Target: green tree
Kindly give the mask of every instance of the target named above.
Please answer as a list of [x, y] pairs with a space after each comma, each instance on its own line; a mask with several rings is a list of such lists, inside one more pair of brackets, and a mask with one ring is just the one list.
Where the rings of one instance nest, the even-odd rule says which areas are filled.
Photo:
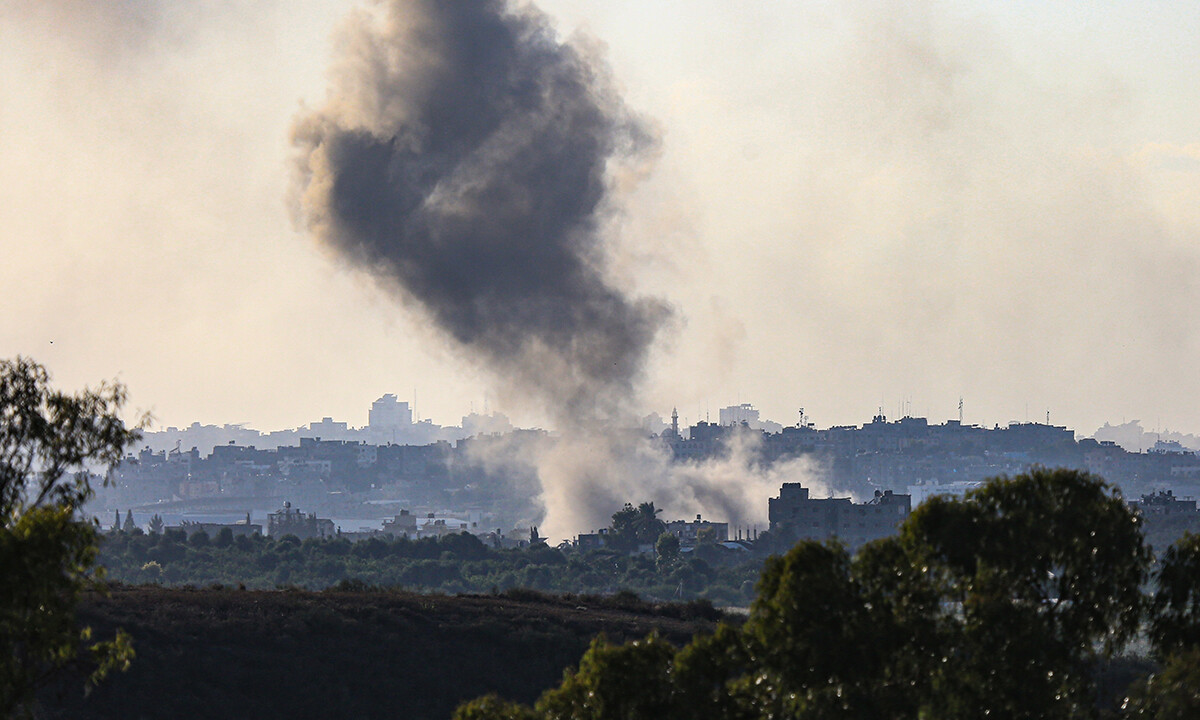
[[1022, 476], [995, 479], [962, 499], [934, 497], [921, 505], [903, 525], [901, 539], [915, 566], [924, 568], [941, 598], [940, 622], [946, 659], [933, 674], [933, 705], [952, 717], [1084, 717], [1095, 701], [1089, 673], [1096, 654], [1110, 655], [1137, 632], [1143, 608], [1141, 589], [1150, 557], [1137, 520], [1116, 489], [1092, 475], [1081, 471], [1036, 469]]
[[1135, 685], [1125, 708], [1127, 716], [1171, 720], [1200, 717], [1200, 535], [1186, 533], [1161, 555], [1155, 574], [1157, 587], [1150, 601], [1148, 633], [1155, 654], [1163, 664], [1159, 671]]
[[1149, 629], [1149, 635], [1157, 654], [1162, 658], [1181, 651], [1200, 647], [1200, 535], [1187, 533], [1165, 551], [1159, 561], [1155, 576], [1157, 588], [1151, 601]]
[[1200, 648], [1191, 647], [1167, 658], [1159, 671], [1136, 683], [1124, 707], [1124, 717], [1145, 718], [1152, 720], [1194, 720], [1200, 716]]
[[[762, 696], [758, 703], [764, 715], [779, 714], [770, 708], [778, 704], [784, 716], [802, 718], [895, 718], [916, 717], [922, 688], [907, 683], [921, 679], [919, 673], [909, 670], [914, 647], [906, 642], [905, 626], [897, 622], [895, 605], [904, 605], [905, 599], [896, 597], [895, 587], [904, 584], [886, 577], [870, 579], [881, 587], [876, 591], [865, 586], [848, 551], [838, 543], [821, 543], [803, 540], [782, 557], [771, 558], [764, 567], [757, 597], [745, 626], [750, 656], [754, 659], [757, 685]], [[868, 570], [896, 574], [895, 566], [872, 555]], [[908, 565], [906, 558], [897, 564], [903, 569]], [[928, 613], [931, 607], [922, 605], [921, 614]]]
[[720, 536], [716, 528], [710, 527], [702, 527], [697, 534], [697, 543], [701, 545], [710, 545], [715, 544], [720, 540]]
[[47, 369], [26, 358], [0, 361], [0, 577], [0, 717], [29, 714], [35, 691], [68, 665], [86, 668], [85, 687], [90, 687], [112, 670], [126, 668], [133, 654], [129, 637], [119, 630], [113, 639], [95, 640], [90, 629], [76, 627], [76, 606], [83, 592], [97, 588], [101, 570], [95, 567], [97, 541], [95, 524], [80, 518], [81, 507], [93, 495], [89, 468], [110, 468], [120, 461], [127, 446], [138, 439], [140, 426], [129, 428], [117, 415], [126, 397], [123, 385], [109, 384], [71, 394], [51, 389]]
[[659, 537], [655, 544], [655, 551], [660, 563], [665, 566], [669, 565], [679, 558], [680, 550], [679, 538], [669, 532], [664, 532]]
[[[714, 635], [698, 637], [674, 655], [657, 643], [614, 648], [599, 640], [559, 688], [546, 692], [533, 709], [537, 718], [735, 718], [956, 720], [962, 718], [1088, 718], [1096, 716], [1096, 697], [1090, 678], [1096, 657], [1117, 650], [1138, 628], [1148, 556], [1137, 519], [1112, 487], [1085, 472], [1039, 469], [1011, 479], [998, 478], [963, 499], [933, 498], [903, 523], [901, 535], [867, 544], [852, 556], [842, 544], [805, 541], [765, 563], [750, 614], [742, 627], [720, 626]], [[1198, 657], [1183, 655], [1131, 698], [1130, 708], [1149, 708], [1165, 717], [1195, 717]], [[514, 717], [512, 706], [496, 705], [497, 715], [470, 715], [473, 720]]]
[[712, 635], [699, 635], [675, 655], [672, 678], [675, 686], [675, 706], [677, 717], [689, 720], [750, 720], [763, 717], [782, 716], [778, 695], [771, 695], [772, 685], [754, 672], [758, 662], [742, 629], [722, 622]]
[[569, 671], [561, 685], [544, 693], [534, 706], [538, 714], [547, 720], [635, 720], [672, 717], [673, 689], [671, 669], [676, 647], [654, 635], [645, 639], [622, 645], [611, 645], [603, 636], [597, 637], [582, 658], [576, 671]]
[[213, 545], [219, 548], [228, 548], [234, 541], [232, 530], [228, 527], [223, 527], [218, 532], [216, 537], [213, 541]]
[[459, 706], [453, 716], [453, 720], [538, 720], [541, 716], [530, 708], [521, 704], [504, 700], [494, 695], [487, 695]]
[[568, 669], [561, 686], [545, 691], [532, 708], [488, 696], [460, 705], [454, 715], [454, 720], [641, 720], [645, 718], [680, 718], [674, 707], [676, 696], [672, 679], [672, 662], [676, 652], [674, 646], [655, 635], [623, 645], [612, 645], [601, 635], [594, 640], [581, 659], [578, 669]]
[[609, 542], [616, 550], [629, 551], [642, 544], [654, 544], [666, 530], [666, 523], [657, 517], [661, 510], [655, 508], [653, 502], [643, 502], [635, 508], [632, 504], [628, 503], [612, 516], [612, 531]]

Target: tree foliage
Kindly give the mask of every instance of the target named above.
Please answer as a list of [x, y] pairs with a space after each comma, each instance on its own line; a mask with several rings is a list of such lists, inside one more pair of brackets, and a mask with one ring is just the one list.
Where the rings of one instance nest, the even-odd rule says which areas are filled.
[[1149, 635], [1157, 653], [1163, 657], [1191, 648], [1200, 647], [1200, 536], [1188, 533], [1163, 553], [1156, 572], [1157, 588], [1151, 602]]
[[639, 545], [648, 544], [653, 545], [666, 530], [666, 523], [657, 517], [662, 509], [656, 509], [653, 502], [644, 502], [635, 507], [627, 502], [622, 509], [613, 514], [609, 544], [616, 549], [624, 551], [634, 550]]
[[327, 540], [236, 536], [227, 546], [218, 532], [205, 547], [196, 545], [191, 538], [180, 539], [178, 530], [160, 534], [111, 533], [102, 539], [99, 563], [105, 566], [108, 580], [131, 584], [154, 583], [172, 586], [244, 585], [252, 589], [272, 589], [281, 584], [321, 590], [348, 579], [380, 587], [400, 587], [427, 592], [454, 593], [486, 593], [521, 588], [554, 593], [595, 594], [627, 589], [649, 599], [707, 600], [719, 606], [748, 606], [753, 597], [753, 583], [761, 568], [761, 559], [720, 547], [721, 559], [712, 562], [680, 555], [667, 562], [655, 556], [623, 553], [607, 548], [585, 551], [547, 547], [504, 549], [489, 546], [471, 535], [448, 534], [439, 538], [378, 538], [356, 543], [337, 538]]
[[1168, 657], [1160, 671], [1137, 683], [1123, 708], [1127, 717], [1154, 720], [1193, 720], [1200, 717], [1200, 648], [1192, 646]]
[[681, 549], [679, 538], [669, 532], [665, 532], [660, 535], [655, 544], [655, 553], [660, 568], [669, 568], [679, 560]]
[[111, 467], [120, 460], [126, 447], [138, 438], [138, 427], [128, 428], [118, 414], [126, 395], [120, 384], [106, 384], [72, 394], [51, 389], [46, 369], [27, 358], [0, 361], [0, 577], [0, 717], [28, 713], [34, 692], [64, 667], [73, 665], [85, 668], [89, 687], [114, 669], [126, 667], [133, 654], [128, 636], [120, 632], [110, 640], [95, 640], [90, 629], [76, 627], [75, 608], [82, 593], [96, 589], [100, 574], [96, 568], [97, 542], [95, 525], [80, 518], [80, 508], [92, 496], [90, 469]]
[[1025, 475], [994, 480], [962, 500], [934, 498], [921, 505], [904, 524], [900, 537], [914, 563], [926, 569], [947, 611], [939, 620], [945, 634], [944, 662], [933, 673], [932, 704], [953, 710], [956, 716], [1074, 717], [1094, 703], [1088, 672], [1097, 654], [1110, 655], [1137, 632], [1143, 607], [1141, 588], [1149, 561], [1137, 518], [1113, 487], [1092, 475], [1077, 471], [1036, 469]]
[[[962, 499], [938, 498], [925, 503], [904, 523], [898, 536], [870, 543], [853, 555], [837, 542], [804, 541], [766, 563], [748, 619], [739, 627], [726, 625], [672, 653], [651, 639], [622, 651], [598, 641], [562, 685], [522, 712], [532, 718], [597, 717], [861, 719], [1094, 718], [1097, 698], [1089, 670], [1097, 659], [1117, 651], [1136, 631], [1145, 606], [1140, 589], [1149, 561], [1136, 516], [1112, 486], [1084, 472], [1037, 469], [1012, 479], [999, 478]], [[1154, 702], [1190, 703], [1180, 668], [1158, 684], [1172, 689], [1169, 697], [1151, 687], [1142, 697], [1142, 708]], [[611, 703], [598, 701], [619, 686], [626, 691]]]

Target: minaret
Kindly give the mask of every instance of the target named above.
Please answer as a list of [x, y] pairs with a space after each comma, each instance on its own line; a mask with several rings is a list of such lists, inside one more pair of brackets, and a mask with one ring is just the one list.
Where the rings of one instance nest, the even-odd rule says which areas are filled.
[[673, 408], [672, 417], [672, 433], [676, 438], [680, 437], [679, 433], [678, 422], [678, 415], [677, 408]]

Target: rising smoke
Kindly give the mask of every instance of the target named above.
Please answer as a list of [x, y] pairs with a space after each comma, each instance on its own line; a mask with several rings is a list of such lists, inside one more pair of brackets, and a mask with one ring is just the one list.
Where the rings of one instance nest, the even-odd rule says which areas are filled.
[[342, 38], [331, 92], [323, 107], [303, 113], [293, 128], [299, 156], [298, 207], [306, 227], [328, 248], [424, 313], [453, 345], [493, 374], [510, 392], [534, 397], [555, 417], [565, 434], [554, 442], [540, 441], [478, 459], [496, 464], [536, 462], [546, 516], [543, 527], [553, 538], [601, 525], [622, 502], [654, 499], [673, 513], [716, 512], [735, 523], [761, 518], [767, 490], [746, 477], [755, 473], [746, 453], [735, 447], [727, 459], [707, 467], [673, 465], [664, 446], [619, 428], [632, 402], [649, 348], [673, 312], [661, 301], [630, 296], [607, 277], [605, 219], [617, 169], [635, 166], [654, 152], [657, 142], [647, 125], [627, 110], [614, 90], [605, 66], [583, 42], [558, 42], [545, 17], [533, 7], [511, 8], [501, 0], [394, 0], [381, 15], [362, 13], [352, 18]]
[[518, 389], [534, 395], [559, 417], [609, 416], [630, 395], [651, 343], [670, 312], [661, 301], [632, 298], [607, 280], [603, 225], [611, 162], [636, 161], [655, 148], [655, 137], [620, 103], [601, 64], [579, 43], [559, 43], [545, 17], [533, 8], [512, 9], [500, 0], [398, 0], [387, 5], [384, 17], [363, 13], [354, 17], [342, 37], [340, 67], [325, 105], [298, 118], [293, 132], [300, 151], [300, 207], [306, 225], [324, 244], [415, 305], [466, 354]]

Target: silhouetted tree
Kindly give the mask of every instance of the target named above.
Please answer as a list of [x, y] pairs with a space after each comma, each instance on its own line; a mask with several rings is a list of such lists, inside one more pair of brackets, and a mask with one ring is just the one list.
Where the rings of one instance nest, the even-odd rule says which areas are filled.
[[619, 550], [630, 551], [643, 544], [654, 544], [666, 529], [666, 524], [656, 516], [662, 511], [655, 508], [653, 502], [644, 502], [636, 507], [627, 502], [622, 509], [613, 514], [610, 539], [610, 545]]
[[[766, 562], [747, 621], [739, 628], [723, 624], [713, 636], [699, 637], [674, 655], [654, 639], [616, 649], [599, 640], [559, 688], [548, 691], [531, 709], [499, 704], [493, 717], [482, 705], [471, 705], [471, 720], [495, 717], [578, 718], [766, 718], [825, 719], [1092, 718], [1097, 712], [1090, 671], [1098, 655], [1113, 653], [1137, 631], [1144, 601], [1140, 590], [1149, 560], [1137, 519], [1114, 488], [1084, 472], [1038, 469], [1014, 478], [998, 478], [961, 499], [933, 498], [903, 522], [899, 536], [869, 543], [852, 556], [841, 544], [804, 541]], [[1141, 708], [1184, 708], [1164, 717], [1187, 717], [1198, 704], [1187, 688], [1200, 674], [1184, 660], [1171, 662], [1158, 684], [1148, 684]], [[625, 516], [632, 522], [634, 508], [626, 505]]]
[[82, 506], [93, 494], [87, 466], [113, 466], [122, 459], [125, 448], [139, 437], [139, 429], [127, 427], [118, 415], [126, 395], [120, 384], [103, 384], [97, 389], [70, 394], [51, 389], [47, 370], [30, 359], [0, 360], [0, 583], [0, 718], [29, 713], [34, 691], [68, 665], [86, 666], [89, 686], [103, 678], [111, 670], [126, 667], [133, 654], [128, 636], [119, 630], [113, 639], [95, 640], [90, 629], [76, 627], [76, 606], [83, 592], [97, 588], [99, 572], [94, 565], [98, 550], [95, 524], [79, 517]]
[[664, 565], [669, 565], [679, 558], [680, 550], [679, 538], [669, 532], [664, 532], [659, 537], [655, 544], [655, 551], [659, 561]]
[[1155, 576], [1157, 588], [1151, 602], [1149, 634], [1157, 654], [1163, 658], [1187, 649], [1200, 647], [1200, 535], [1188, 533], [1168, 548], [1160, 558]]

